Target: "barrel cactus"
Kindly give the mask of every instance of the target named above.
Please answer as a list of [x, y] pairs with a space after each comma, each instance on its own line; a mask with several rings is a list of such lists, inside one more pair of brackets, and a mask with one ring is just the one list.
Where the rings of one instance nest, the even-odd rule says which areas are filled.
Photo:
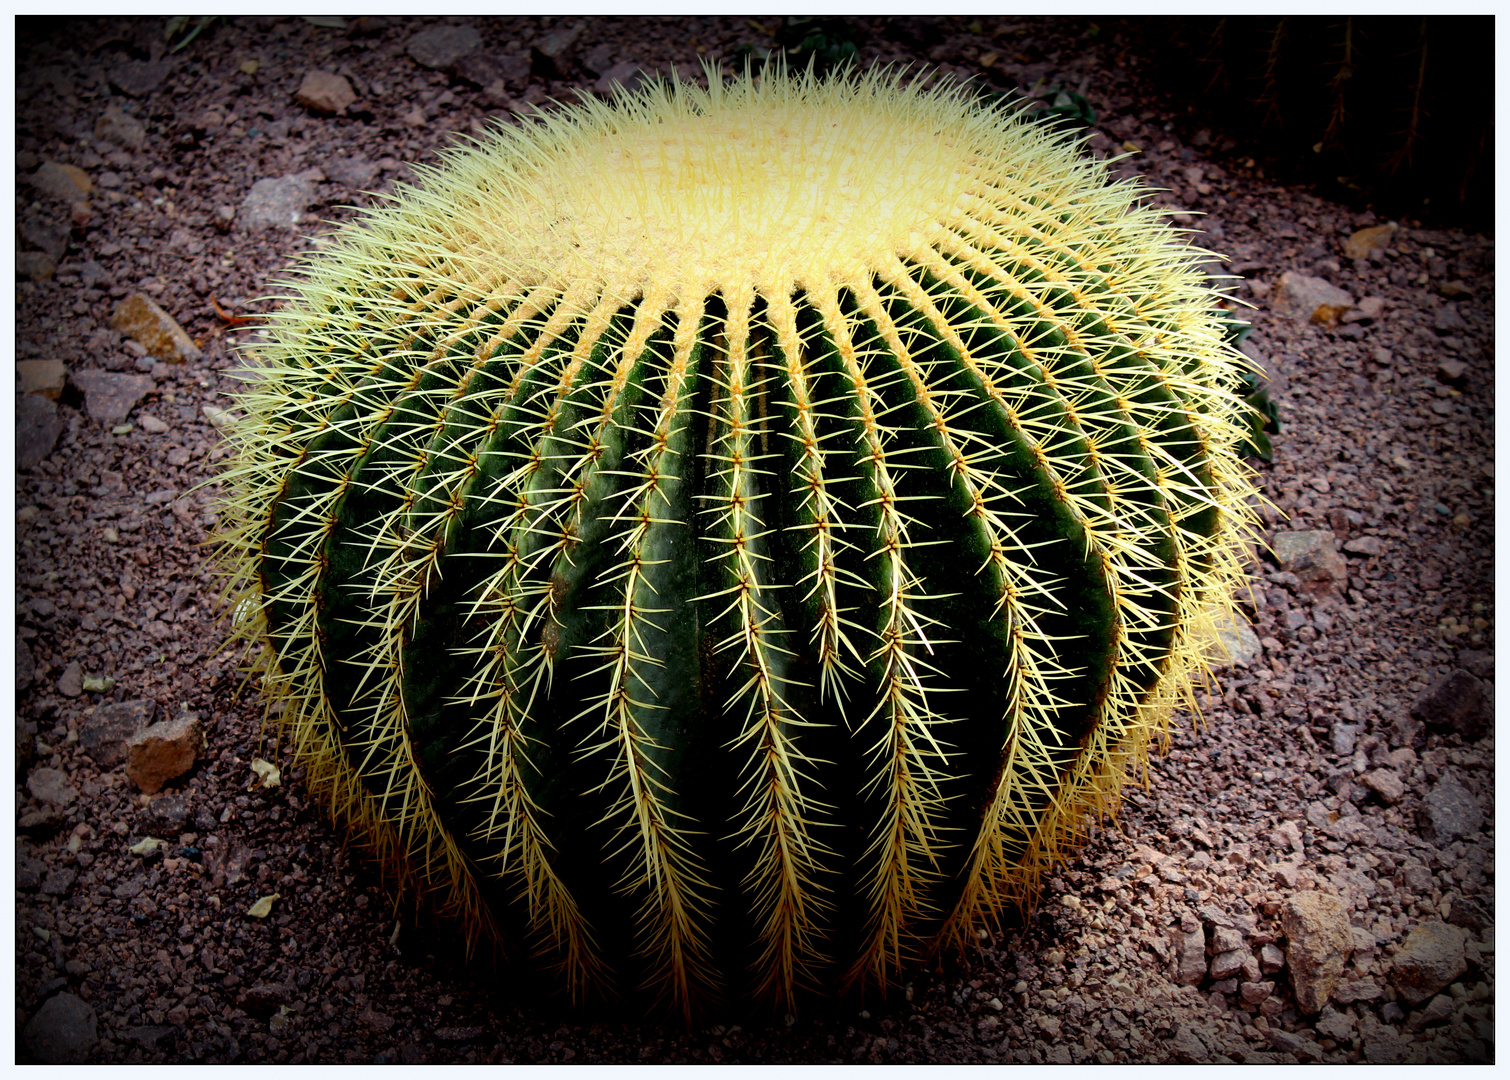
[[776, 76], [657, 84], [485, 134], [306, 259], [260, 345], [227, 472], [224, 545], [238, 636], [261, 646], [260, 685], [315, 793], [411, 894], [456, 917], [469, 940], [556, 973], [574, 991], [657, 992], [681, 1008], [722, 996], [789, 1004], [806, 991], [889, 985], [905, 963], [1032, 899], [1043, 876], [1107, 812], [1204, 671], [1211, 612], [1229, 608], [1251, 522], [1239, 370], [1194, 251], [1104, 165], [1079, 156], [1074, 139], [954, 88], [853, 73], [825, 80]]

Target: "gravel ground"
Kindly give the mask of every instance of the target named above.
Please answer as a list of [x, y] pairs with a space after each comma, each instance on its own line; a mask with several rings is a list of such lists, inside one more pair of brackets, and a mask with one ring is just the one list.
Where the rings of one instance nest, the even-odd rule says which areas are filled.
[[[770, 44], [776, 20], [351, 20], [341, 29], [294, 17], [219, 21], [176, 55], [163, 52], [164, 21], [92, 18], [18, 23], [16, 340], [18, 391], [15, 1023], [19, 1061], [164, 1062], [1493, 1062], [1493, 238], [1384, 220], [1269, 182], [1218, 133], [1191, 130], [1144, 89], [1139, 62], [1110, 23], [1093, 36], [1084, 20], [861, 20], [860, 59], [921, 63], [998, 88], [1064, 85], [1086, 94], [1097, 115], [1086, 149], [1162, 189], [1152, 196], [1206, 248], [1230, 255], [1251, 355], [1269, 370], [1282, 421], [1273, 463], [1259, 466], [1268, 526], [1230, 664], [1120, 814], [1051, 880], [1038, 911], [910, 978], [904, 995], [778, 1018], [731, 1014], [699, 1027], [568, 1010], [473, 964], [389, 904], [374, 871], [332, 833], [282, 750], [258, 732], [259, 711], [219, 642], [215, 587], [202, 545], [214, 528], [213, 491], [198, 489], [224, 455], [216, 426], [233, 387], [234, 339], [253, 327], [282, 266], [329, 231], [459, 134], [611, 77]], [[122, 739], [144, 723], [193, 715], [206, 740], [192, 766], [150, 797], [126, 772]], [[140, 293], [195, 339], [139, 342], [111, 324], [118, 307]], [[254, 759], [281, 768], [279, 786], [262, 784]], [[144, 742], [131, 773], [155, 785]]]

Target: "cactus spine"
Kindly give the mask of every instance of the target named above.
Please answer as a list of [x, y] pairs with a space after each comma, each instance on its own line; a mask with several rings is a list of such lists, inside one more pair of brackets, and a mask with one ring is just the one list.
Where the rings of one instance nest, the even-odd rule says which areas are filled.
[[1042, 874], [1106, 811], [1199, 673], [1206, 612], [1229, 605], [1250, 523], [1237, 369], [1190, 248], [1063, 135], [970, 103], [960, 90], [915, 88], [877, 75], [660, 85], [489, 134], [311, 258], [272, 327], [236, 438], [224, 544], [243, 637], [263, 645], [263, 681], [317, 794], [411, 886], [462, 918], [469, 935], [559, 964], [572, 989], [654, 987], [681, 1008], [714, 993], [790, 1002], [800, 988], [887, 984], [906, 959], [1032, 897]]

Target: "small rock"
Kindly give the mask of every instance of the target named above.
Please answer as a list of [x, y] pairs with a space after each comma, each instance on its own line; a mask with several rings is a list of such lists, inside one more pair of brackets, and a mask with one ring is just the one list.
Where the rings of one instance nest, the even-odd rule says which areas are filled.
[[1405, 1061], [1411, 1040], [1395, 1028], [1379, 1020], [1370, 1012], [1364, 1011], [1359, 1021], [1359, 1035], [1362, 1041], [1365, 1060], [1370, 1064], [1399, 1064]]
[[22, 815], [17, 822], [17, 828], [18, 832], [28, 835], [40, 837], [51, 833], [61, 824], [62, 819], [56, 810], [47, 807], [37, 811], [32, 811]]
[[26, 242], [39, 249], [49, 257], [55, 265], [62, 260], [69, 242], [69, 227], [61, 221], [33, 216], [25, 218], [21, 223], [19, 231]]
[[1348, 553], [1363, 555], [1369, 557], [1378, 557], [1384, 554], [1383, 541], [1379, 537], [1372, 535], [1364, 535], [1347, 540], [1343, 545], [1343, 550]]
[[1432, 787], [1424, 801], [1423, 810], [1423, 833], [1426, 839], [1440, 846], [1451, 843], [1455, 838], [1470, 836], [1478, 832], [1484, 821], [1483, 811], [1478, 801], [1469, 790], [1449, 776], [1445, 776]]
[[82, 680], [83, 676], [81, 664], [74, 660], [68, 664], [57, 683], [57, 691], [65, 697], [72, 698], [80, 697], [83, 691]]
[[1265, 974], [1272, 974], [1282, 970], [1285, 964], [1285, 955], [1282, 949], [1272, 943], [1267, 943], [1261, 947], [1259, 956], [1261, 972]]
[[48, 768], [39, 768], [28, 776], [27, 787], [31, 794], [40, 801], [61, 809], [71, 804], [78, 796], [78, 791], [70, 784], [66, 775], [59, 770]]
[[579, 21], [568, 27], [559, 27], [536, 39], [531, 46], [533, 53], [547, 72], [564, 76], [570, 68], [570, 58], [573, 48], [583, 32], [584, 24]]
[[1223, 953], [1240, 949], [1244, 947], [1244, 941], [1242, 933], [1234, 928], [1218, 926], [1214, 928], [1212, 934], [1211, 949], [1213, 953]]
[[395, 1022], [393, 1017], [378, 1012], [367, 1006], [357, 1018], [370, 1029], [375, 1032], [381, 1034], [392, 1028]]
[[1246, 667], [1262, 655], [1262, 646], [1250, 623], [1240, 612], [1216, 613], [1212, 623], [1215, 639], [1208, 651], [1208, 658], [1214, 671], [1233, 666]]
[[1315, 1023], [1315, 1029], [1320, 1033], [1340, 1042], [1349, 1041], [1352, 1037], [1356, 1021], [1349, 1013], [1339, 1011], [1328, 1005]]
[[39, 860], [17, 853], [15, 887], [24, 890], [34, 890], [39, 888], [47, 869], [45, 864]]
[[16, 268], [18, 276], [24, 276], [35, 282], [52, 280], [56, 272], [58, 260], [45, 252], [39, 251], [17, 252], [16, 259]]
[[1335, 535], [1330, 530], [1304, 530], [1276, 533], [1273, 542], [1273, 552], [1283, 571], [1295, 574], [1304, 589], [1314, 593], [1334, 591], [1347, 581], [1346, 559], [1336, 550]]
[[148, 815], [163, 826], [166, 832], [181, 832], [188, 820], [191, 809], [188, 795], [165, 795], [153, 800], [148, 810]]
[[170, 426], [166, 423], [151, 415], [143, 414], [138, 417], [138, 422], [142, 429], [151, 434], [163, 434], [170, 430]]
[[1287, 957], [1297, 1005], [1304, 1014], [1315, 1014], [1324, 1007], [1341, 978], [1345, 964], [1354, 947], [1351, 928], [1342, 904], [1337, 897], [1310, 889], [1294, 894], [1281, 905], [1281, 924], [1288, 940]]
[[122, 110], [119, 106], [111, 104], [95, 124], [95, 137], [134, 151], [139, 151], [144, 148], [146, 140], [146, 130], [141, 121]]
[[312, 170], [288, 176], [258, 180], [242, 203], [240, 214], [245, 227], [250, 231], [262, 231], [270, 228], [295, 229], [303, 219], [304, 211], [316, 201], [316, 183]]
[[60, 867], [50, 870], [41, 885], [40, 891], [45, 895], [56, 896], [66, 896], [79, 875], [77, 871], [68, 867]]
[[1456, 1007], [1456, 1001], [1448, 995], [1438, 995], [1430, 1001], [1425, 1009], [1411, 1017], [1410, 1024], [1411, 1029], [1418, 1031], [1428, 1026], [1442, 1023], [1451, 1017]]
[[59, 360], [24, 360], [17, 362], [18, 389], [21, 394], [36, 394], [55, 402], [61, 395], [66, 384], [68, 372], [66, 366]]
[[1377, 769], [1365, 773], [1359, 778], [1360, 782], [1378, 795], [1381, 801], [1388, 805], [1394, 805], [1404, 797], [1405, 787], [1398, 773], [1390, 769]]
[[1467, 370], [1467, 364], [1461, 360], [1450, 358], [1444, 358], [1438, 361], [1437, 372], [1438, 376], [1448, 382], [1457, 382], [1463, 378]]
[[581, 58], [581, 66], [592, 75], [600, 75], [614, 64], [618, 49], [613, 43], [604, 42], [595, 46]]
[[128, 739], [126, 770], [128, 776], [144, 793], [155, 794], [169, 781], [192, 769], [203, 743], [203, 735], [197, 714], [183, 713], [173, 719], [156, 723]]
[[103, 770], [111, 769], [126, 759], [126, 740], [151, 724], [157, 709], [156, 702], [148, 699], [102, 704], [84, 721], [80, 731], [79, 749], [85, 753]]
[[1219, 953], [1211, 959], [1210, 974], [1213, 979], [1220, 980], [1230, 978], [1243, 972], [1244, 967], [1254, 960], [1250, 951], [1245, 947]]
[[1178, 985], [1198, 985], [1205, 976], [1207, 971], [1204, 930], [1198, 925], [1195, 929], [1188, 932], [1178, 934], [1175, 943], [1175, 969], [1174, 980]]
[[1449, 299], [1471, 298], [1474, 294], [1473, 289], [1460, 279], [1440, 283], [1437, 288], [1438, 294], [1444, 298]]
[[1324, 325], [1334, 325], [1354, 302], [1351, 295], [1322, 279], [1288, 271], [1280, 276], [1276, 297], [1279, 305], [1289, 309], [1307, 321]]
[[1335, 1003], [1344, 1005], [1360, 1001], [1370, 1001], [1375, 1000], [1382, 996], [1383, 990], [1378, 983], [1370, 979], [1356, 979], [1351, 981], [1340, 984], [1333, 993], [1332, 999]]
[[94, 186], [86, 171], [76, 166], [47, 161], [29, 179], [30, 186], [45, 196], [69, 203], [86, 200]]
[[1419, 1005], [1444, 989], [1467, 970], [1465, 947], [1468, 935], [1465, 930], [1438, 920], [1431, 920], [1414, 927], [1393, 959], [1390, 978], [1401, 1000], [1412, 1006]]
[[343, 76], [322, 70], [312, 70], [306, 73], [295, 95], [297, 102], [307, 108], [324, 113], [338, 113], [355, 102], [356, 96], [349, 81]]
[[92, 420], [102, 427], [111, 428], [123, 422], [144, 396], [155, 388], [154, 380], [146, 374], [129, 374], [92, 369], [88, 369], [72, 374], [72, 382], [85, 394], [85, 408]]
[[334, 159], [323, 166], [325, 172], [332, 181], [356, 188], [365, 188], [373, 183], [378, 173], [377, 165], [364, 157], [356, 156]]
[[649, 78], [649, 74], [638, 64], [628, 61], [624, 61], [615, 64], [603, 72], [593, 85], [593, 91], [605, 97], [612, 94], [617, 85], [627, 92], [633, 92]]
[[1433, 328], [1440, 335], [1450, 335], [1459, 333], [1471, 329], [1455, 305], [1447, 304], [1438, 310], [1433, 321]]
[[17, 470], [22, 472], [32, 469], [51, 454], [65, 426], [54, 403], [41, 395], [28, 394], [20, 397], [16, 404], [16, 427], [15, 438]]
[[238, 418], [232, 411], [205, 404], [202, 408], [202, 413], [212, 426], [219, 430], [226, 430], [233, 426]]
[[1349, 259], [1366, 259], [1371, 252], [1386, 249], [1392, 241], [1399, 227], [1396, 222], [1389, 222], [1383, 225], [1358, 230], [1351, 235], [1346, 242], [1344, 252]]
[[1488, 698], [1482, 683], [1465, 670], [1457, 669], [1441, 679], [1411, 706], [1411, 714], [1428, 725], [1438, 728], [1456, 731], [1466, 738], [1475, 739], [1484, 734], [1489, 717]]
[[61, 993], [48, 999], [24, 1028], [23, 1040], [32, 1057], [44, 1064], [84, 1064], [97, 1041], [97, 1017], [91, 1006], [73, 994]]
[[528, 83], [531, 70], [529, 54], [521, 53], [497, 55], [471, 54], [458, 61], [454, 67], [454, 74], [482, 88], [496, 83], [513, 90], [523, 89]]
[[1358, 304], [1344, 313], [1341, 320], [1344, 324], [1371, 322], [1381, 318], [1384, 312], [1385, 302], [1383, 298], [1375, 296], [1368, 296], [1359, 300]]
[[151, 61], [126, 60], [108, 72], [110, 84], [129, 97], [138, 98], [148, 96], [157, 89], [173, 70], [173, 63], [167, 60]]
[[30, 685], [34, 681], [35, 673], [35, 663], [30, 651], [24, 640], [18, 637], [15, 641], [15, 683], [18, 688], [24, 688]]
[[1274, 984], [1270, 982], [1245, 981], [1241, 983], [1239, 992], [1241, 1000], [1248, 1006], [1255, 1006], [1269, 997], [1274, 988]]
[[148, 354], [167, 364], [178, 364], [201, 361], [203, 353], [174, 318], [143, 293], [135, 293], [118, 306], [111, 317], [111, 325], [145, 348]]
[[1358, 735], [1362, 728], [1359, 724], [1347, 724], [1337, 720], [1332, 726], [1330, 732], [1330, 738], [1334, 754], [1340, 757], [1350, 757], [1354, 752]]
[[446, 70], [463, 58], [476, 51], [481, 45], [480, 35], [473, 27], [462, 25], [441, 25], [420, 32], [410, 37], [406, 45], [406, 51], [419, 65], [435, 70]]
[[289, 1004], [292, 1000], [292, 990], [284, 984], [264, 984], [258, 983], [249, 988], [241, 995], [240, 1004], [249, 1011], [268, 1012]]
[[[434, 1031], [434, 1035], [438, 1040], [450, 1042], [465, 1042], [479, 1038], [483, 1033], [483, 1028], [474, 1026], [467, 1027], [437, 1027]], [[990, 1019], [995, 1020], [992, 1016]]]

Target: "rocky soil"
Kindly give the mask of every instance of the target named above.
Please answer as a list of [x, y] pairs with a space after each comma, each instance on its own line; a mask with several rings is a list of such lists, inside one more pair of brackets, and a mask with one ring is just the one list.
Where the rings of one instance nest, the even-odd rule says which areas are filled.
[[330, 830], [282, 749], [258, 732], [259, 711], [218, 639], [216, 592], [203, 544], [215, 525], [213, 489], [239, 336], [254, 328], [282, 268], [457, 137], [583, 88], [772, 41], [773, 20], [346, 20], [344, 27], [293, 17], [218, 21], [177, 54], [164, 52], [164, 19], [20, 20], [17, 36], [17, 638], [15, 1021], [20, 1060], [115, 1062], [1489, 1062], [1494, 1059], [1493, 410], [1493, 238], [1385, 220], [1270, 183], [1217, 132], [1188, 130], [1150, 96], [1116, 28], [1071, 20], [861, 20], [860, 60], [923, 63], [995, 88], [1065, 86], [1085, 94], [1097, 114], [1086, 149], [1161, 190], [1151, 196], [1233, 272], [1250, 355], [1269, 371], [1282, 422], [1272, 465], [1259, 465], [1267, 530], [1228, 665], [1111, 824], [1053, 878], [1035, 914], [914, 975], [894, 1000], [773, 1018], [730, 1014], [693, 1029], [545, 1002], [395, 914], [372, 870]]

